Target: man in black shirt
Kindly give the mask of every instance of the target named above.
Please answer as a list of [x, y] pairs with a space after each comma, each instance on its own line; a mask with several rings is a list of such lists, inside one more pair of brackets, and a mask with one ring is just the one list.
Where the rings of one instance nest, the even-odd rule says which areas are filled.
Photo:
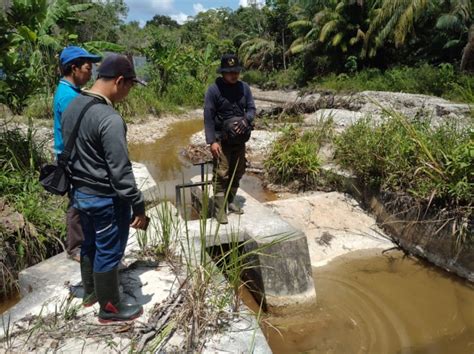
[[244, 174], [246, 166], [245, 151], [245, 142], [249, 139], [256, 110], [250, 87], [239, 79], [242, 68], [236, 55], [226, 54], [221, 59], [221, 65], [217, 72], [223, 74], [208, 89], [205, 97], [204, 116], [206, 143], [210, 144], [210, 149], [213, 156], [213, 171], [215, 214], [217, 221], [223, 224], [227, 223], [226, 206], [226, 192], [229, 212], [242, 214], [243, 210], [234, 202], [240, 180]]

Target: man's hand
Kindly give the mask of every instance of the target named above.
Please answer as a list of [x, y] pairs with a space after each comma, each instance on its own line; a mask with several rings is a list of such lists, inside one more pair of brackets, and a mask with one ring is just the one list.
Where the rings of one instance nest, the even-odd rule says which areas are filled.
[[210, 149], [211, 152], [213, 157], [217, 159], [218, 158], [219, 158], [222, 152], [222, 150], [220, 144], [216, 142], [215, 142], [211, 144]]
[[148, 226], [149, 218], [144, 214], [140, 215], [135, 215], [133, 220], [131, 224], [129, 225], [133, 228], [137, 229], [146, 230], [147, 226]]
[[236, 128], [234, 128], [237, 134], [243, 134], [247, 132], [249, 128], [249, 123], [246, 118], [244, 118], [238, 122], [236, 122], [234, 123], [235, 127]]

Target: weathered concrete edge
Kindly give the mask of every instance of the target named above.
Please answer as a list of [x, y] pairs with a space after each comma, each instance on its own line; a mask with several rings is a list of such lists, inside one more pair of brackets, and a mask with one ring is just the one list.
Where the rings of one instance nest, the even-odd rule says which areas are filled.
[[[458, 257], [454, 261], [443, 258], [433, 250], [434, 246], [433, 242], [426, 245], [415, 244], [409, 241], [405, 227], [413, 224], [413, 220], [403, 219], [389, 212], [384, 204], [373, 192], [366, 189], [358, 182], [357, 178], [346, 171], [340, 170], [335, 165], [328, 165], [323, 168], [323, 173], [330, 178], [339, 181], [338, 189], [342, 192], [347, 193], [354, 197], [372, 213], [381, 227], [387, 230], [393, 241], [409, 252], [424, 259], [438, 267], [448, 272], [453, 273], [471, 282], [474, 282], [474, 262], [471, 262], [471, 269], [458, 263]], [[418, 223], [416, 228], [424, 234], [429, 233], [428, 224]], [[446, 248], [452, 247], [452, 241], [447, 242], [449, 235], [444, 242]], [[474, 247], [470, 247], [468, 251], [474, 261]], [[386, 222], [390, 219], [390, 223]]]
[[[263, 301], [265, 308], [277, 312], [282, 312], [291, 307], [290, 304], [300, 305], [304, 303], [310, 305], [316, 303], [316, 294], [306, 236], [300, 231], [291, 226], [278, 215], [250, 196], [244, 191], [240, 190], [238, 195], [246, 200], [244, 207], [245, 214], [241, 217], [234, 215], [229, 215], [229, 225], [220, 225], [219, 234], [219, 240], [222, 244], [228, 237], [225, 230], [240, 230], [238, 240], [245, 242], [244, 248], [251, 254], [251, 261], [254, 265], [246, 274], [245, 278], [257, 297], [263, 297], [258, 300]], [[201, 208], [202, 190], [198, 187], [192, 189], [192, 200], [197, 208]], [[252, 251], [258, 249], [263, 251], [253, 255]], [[213, 236], [212, 228], [205, 228]], [[249, 213], [258, 217], [248, 218]], [[212, 219], [208, 223], [212, 224]]]

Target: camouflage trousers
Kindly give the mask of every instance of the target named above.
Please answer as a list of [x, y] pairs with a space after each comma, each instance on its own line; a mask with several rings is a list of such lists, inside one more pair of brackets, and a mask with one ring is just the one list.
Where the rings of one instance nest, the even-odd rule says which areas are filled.
[[244, 174], [246, 167], [245, 148], [245, 144], [233, 145], [229, 145], [220, 143], [222, 150], [221, 157], [213, 159], [213, 178], [214, 192], [215, 196], [225, 196], [230, 187], [228, 202], [232, 202], [237, 192], [240, 180]]

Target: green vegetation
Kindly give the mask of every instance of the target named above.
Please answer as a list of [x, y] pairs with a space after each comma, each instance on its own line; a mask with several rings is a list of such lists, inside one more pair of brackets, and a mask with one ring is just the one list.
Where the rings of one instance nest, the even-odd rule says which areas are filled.
[[419, 200], [435, 202], [439, 207], [448, 207], [452, 208], [470, 206], [474, 197], [474, 137], [473, 132], [458, 126], [453, 122], [444, 123], [435, 127], [429, 119], [410, 119], [398, 113], [390, 111], [386, 113], [391, 118], [378, 125], [369, 119], [361, 120], [350, 127], [336, 139], [336, 158], [342, 166], [353, 171], [362, 181], [387, 191], [407, 193]]
[[287, 184], [293, 181], [298, 181], [304, 190], [312, 188], [316, 185], [319, 175], [321, 163], [318, 153], [322, 145], [330, 141], [333, 133], [332, 125], [333, 123], [331, 119], [322, 120], [314, 130], [303, 131], [292, 126], [283, 129], [282, 134], [273, 144], [270, 152], [265, 162], [265, 167], [268, 173], [268, 177], [272, 183]]
[[385, 91], [391, 91], [432, 95], [438, 96], [457, 101], [474, 103], [472, 92], [474, 85], [474, 77], [471, 75], [457, 73], [451, 64], [442, 64], [436, 67], [426, 64], [416, 67], [401, 67], [390, 69], [384, 72], [378, 69], [369, 69], [363, 70], [354, 74], [333, 74], [315, 79], [308, 85], [313, 89], [330, 89], [338, 91], [343, 91], [358, 92], [366, 90]]
[[363, 0], [268, 0], [263, 8], [252, 6], [233, 10], [225, 8], [206, 10], [180, 24], [168, 17], [158, 14], [141, 29], [137, 22], [123, 23], [128, 10], [123, 0], [105, 1], [79, 0], [36, 0], [32, 1], [12, 0], [7, 12], [0, 16], [0, 68], [4, 73], [0, 82], [0, 103], [7, 104], [14, 113], [21, 114], [28, 105], [28, 115], [46, 117], [51, 112], [36, 109], [36, 97], [51, 97], [57, 80], [57, 55], [66, 44], [79, 44], [94, 52], [109, 50], [144, 56], [148, 61], [143, 71], [151, 87], [130, 96], [123, 111], [128, 116], [159, 113], [181, 107], [201, 106], [206, 87], [214, 78], [219, 56], [225, 52], [237, 52], [246, 68], [245, 79], [266, 88], [302, 87], [309, 83], [311, 88], [346, 90], [377, 89], [439, 95], [455, 100], [472, 102], [472, 77], [460, 73], [459, 69], [470, 69], [474, 34], [469, 37], [469, 30], [474, 33], [472, 0]]
[[2, 249], [2, 261], [0, 265], [0, 298], [11, 294], [16, 288], [17, 273], [26, 267], [33, 265], [56, 253], [61, 249], [61, 241], [64, 237], [65, 229], [64, 221], [65, 217], [65, 200], [46, 193], [38, 181], [38, 170], [41, 162], [45, 160], [42, 151], [42, 147], [37, 145], [33, 139], [33, 134], [30, 130], [26, 135], [17, 131], [0, 131], [0, 186], [1, 202], [0, 218], [10, 220], [11, 224], [2, 224], [0, 231], [0, 249]]

